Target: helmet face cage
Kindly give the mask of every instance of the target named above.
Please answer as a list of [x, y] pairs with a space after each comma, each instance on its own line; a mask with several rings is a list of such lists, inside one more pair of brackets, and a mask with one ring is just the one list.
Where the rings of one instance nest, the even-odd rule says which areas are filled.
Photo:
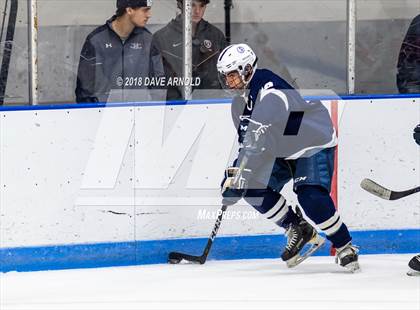
[[[222, 51], [219, 57], [217, 65], [217, 69], [219, 74], [219, 80], [223, 88], [232, 91], [236, 92], [241, 89], [245, 89], [247, 85], [250, 81], [257, 67], [257, 58], [255, 54], [249, 46], [245, 44], [235, 44], [229, 46]], [[241, 84], [233, 85], [235, 89], [230, 88], [227, 82], [227, 75], [233, 72], [237, 72], [242, 83]]]
[[239, 83], [236, 83], [232, 89], [227, 82], [227, 76], [228, 74], [234, 72], [238, 72], [236, 71], [232, 71], [226, 74], [219, 72], [218, 71], [218, 75], [219, 81], [223, 89], [228, 93], [233, 96], [236, 95], [240, 95], [242, 94], [244, 90], [246, 85], [242, 76], [238, 71], [239, 81]]

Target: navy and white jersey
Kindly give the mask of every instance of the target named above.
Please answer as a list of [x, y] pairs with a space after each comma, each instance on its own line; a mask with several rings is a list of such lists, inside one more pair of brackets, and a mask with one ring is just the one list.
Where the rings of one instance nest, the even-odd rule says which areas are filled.
[[328, 111], [320, 101], [306, 102], [295, 89], [284, 80], [269, 70], [261, 69], [256, 71], [250, 83], [247, 96], [234, 98], [232, 105], [232, 117], [235, 125], [238, 129], [239, 141], [242, 145], [238, 159], [246, 155], [255, 162], [252, 164], [258, 166], [257, 162], [263, 158], [282, 158], [286, 160], [312, 156], [323, 149], [336, 146], [337, 142], [336, 135]]

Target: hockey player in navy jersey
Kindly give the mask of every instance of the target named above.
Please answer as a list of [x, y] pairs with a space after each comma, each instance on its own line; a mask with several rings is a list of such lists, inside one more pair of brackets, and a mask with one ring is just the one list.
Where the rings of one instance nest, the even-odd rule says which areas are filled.
[[233, 205], [242, 197], [265, 217], [286, 230], [287, 244], [281, 256], [289, 267], [294, 267], [314, 252], [325, 242], [312, 225], [306, 221], [298, 207], [294, 210], [280, 193], [283, 187], [288, 181], [293, 180], [293, 189], [304, 212], [325, 234], [337, 250], [336, 262], [353, 272], [359, 270], [358, 257], [358, 249], [352, 245], [350, 233], [337, 212], [329, 193], [334, 166], [334, 152], [336, 144], [336, 134], [327, 110], [320, 101], [307, 103], [287, 82], [269, 70], [257, 68], [257, 57], [247, 44], [233, 44], [224, 49], [219, 56], [217, 66], [222, 85], [231, 92], [235, 94], [232, 105], [232, 118], [237, 129], [240, 148], [237, 159], [226, 171], [222, 186], [223, 205]]

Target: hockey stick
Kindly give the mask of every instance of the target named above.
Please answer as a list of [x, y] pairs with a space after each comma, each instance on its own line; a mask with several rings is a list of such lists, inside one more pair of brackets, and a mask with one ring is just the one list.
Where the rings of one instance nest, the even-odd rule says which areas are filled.
[[[183, 259], [194, 263], [205, 264], [208, 255], [221, 224], [224, 214], [227, 208], [227, 205], [223, 205], [219, 212], [219, 214], [217, 218], [213, 229], [208, 240], [205, 248], [202, 255], [196, 256], [178, 252], [170, 252], [168, 256], [168, 262], [171, 264], [176, 264], [180, 263]], [[248, 162], [248, 157], [244, 156], [241, 161], [239, 168], [239, 173], [237, 173], [234, 180], [233, 179], [233, 184], [237, 184]]]
[[363, 180], [362, 181], [360, 185], [363, 189], [369, 192], [374, 195], [386, 200], [396, 200], [410, 195], [415, 193], [420, 192], [420, 186], [404, 191], [393, 191], [386, 188], [382, 186], [367, 178]]
[[222, 219], [227, 208], [227, 206], [223, 205], [219, 212], [218, 216], [213, 229], [208, 240], [205, 248], [202, 255], [198, 256], [191, 255], [183, 253], [177, 252], [170, 252], [168, 258], [168, 262], [171, 264], [176, 264], [180, 263], [183, 259], [194, 263], [205, 264], [208, 255], [221, 224]]

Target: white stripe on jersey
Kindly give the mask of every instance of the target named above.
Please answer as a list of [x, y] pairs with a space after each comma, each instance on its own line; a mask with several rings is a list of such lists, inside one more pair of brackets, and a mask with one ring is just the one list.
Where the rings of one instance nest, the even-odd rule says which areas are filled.
[[289, 106], [288, 99], [285, 93], [278, 89], [272, 88], [270, 89], [261, 89], [261, 94], [260, 101], [262, 101], [266, 95], [271, 94], [277, 95], [284, 103], [286, 107], [286, 110], [289, 110]]
[[319, 149], [319, 151], [329, 148], [334, 147], [338, 144], [338, 140], [336, 135], [336, 131], [334, 127], [333, 129], [333, 133], [330, 141], [323, 145], [315, 146], [308, 147], [301, 150], [293, 154], [286, 158], [286, 160], [290, 160], [295, 159], [302, 157], [303, 154], [311, 150], [315, 149]]

